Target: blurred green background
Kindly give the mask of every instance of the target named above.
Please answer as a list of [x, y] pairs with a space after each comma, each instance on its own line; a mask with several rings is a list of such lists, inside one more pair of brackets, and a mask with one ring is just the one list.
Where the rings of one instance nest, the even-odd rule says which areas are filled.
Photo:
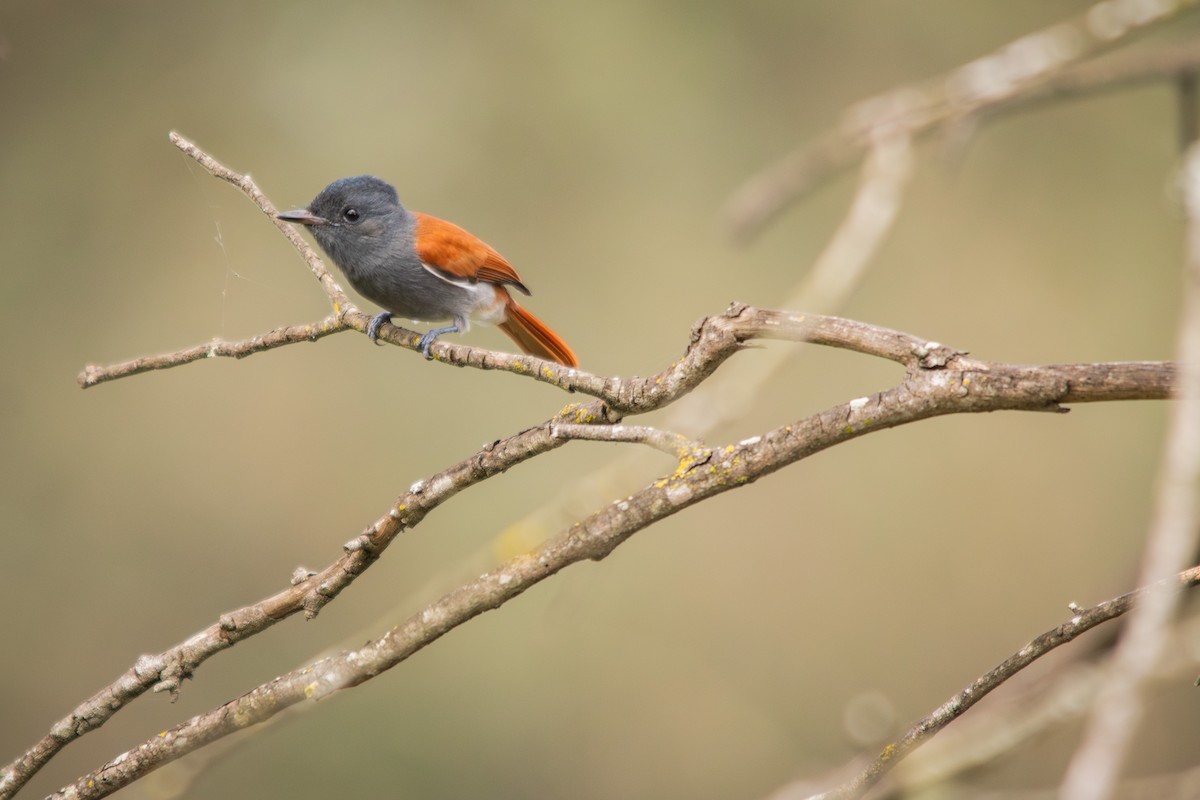
[[[854, 2], [368, 3], [9, 0], [0, 4], [0, 237], [4, 251], [0, 583], [0, 763], [20, 753], [77, 703], [133, 664], [285, 584], [296, 566], [325, 566], [408, 485], [552, 414], [573, 397], [508, 375], [446, 368], [348, 334], [239, 361], [206, 362], [80, 391], [74, 380], [81, 367], [322, 318], [327, 304], [296, 253], [241, 195], [205, 174], [166, 141], [173, 128], [256, 181], [280, 208], [302, 206], [331, 179], [370, 171], [396, 183], [407, 206], [457, 221], [505, 252], [535, 292], [528, 305], [561, 332], [593, 372], [648, 375], [683, 353], [691, 323], [738, 300], [771, 307], [789, 295], [838, 222], [856, 180], [849, 174], [785, 215], [750, 247], [734, 247], [718, 211], [742, 178], [832, 124], [851, 101], [952, 67], [1090, 5], [1062, 0]], [[1142, 541], [1165, 410], [1158, 402], [1077, 407], [1070, 415], [1004, 414], [938, 420], [854, 441], [638, 534], [605, 562], [574, 567], [376, 680], [234, 742], [213, 762], [194, 757], [128, 790], [128, 797], [159, 797], [199, 770], [189, 796], [581, 797], [760, 797], [796, 776], [820, 774], [860, 752], [843, 719], [857, 697], [880, 697], [902, 727], [1066, 615], [1069, 600], [1087, 605], [1129, 589]], [[929, 144], [896, 229], [844, 315], [935, 338], [987, 359], [1039, 362], [1170, 358], [1177, 304], [1182, 228], [1171, 179], [1178, 159], [1172, 92], [1159, 85], [1050, 106], [992, 121], [953, 162]], [[147, 696], [59, 756], [26, 790], [43, 795], [146, 737], [332, 649], [362, 643], [506, 556], [505, 530], [620, 454], [616, 445], [578, 442], [468, 491], [429, 517], [312, 623], [295, 618], [205, 664], [177, 702]], [[857, 355], [807, 348], [738, 423], [708, 435], [711, 444], [735, 440], [894, 383], [898, 369]], [[1192, 764], [1200, 732], [1187, 675], [1154, 696], [1132, 769], [1147, 773]], [[1075, 736], [1071, 727], [980, 777], [979, 786], [1022, 787], [1055, 782]], [[627, 494], [673, 466], [649, 455], [616, 491]], [[507, 349], [495, 330], [475, 329], [466, 342]]]

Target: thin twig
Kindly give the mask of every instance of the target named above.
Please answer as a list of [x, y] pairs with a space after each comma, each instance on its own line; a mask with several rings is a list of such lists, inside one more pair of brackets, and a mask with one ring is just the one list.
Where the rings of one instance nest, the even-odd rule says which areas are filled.
[[87, 365], [77, 378], [82, 387], [86, 388], [108, 381], [146, 372], [165, 369], [209, 358], [226, 357], [238, 359], [286, 345], [304, 342], [312, 342], [329, 335], [348, 330], [342, 319], [334, 313], [317, 322], [280, 328], [244, 340], [232, 342], [215, 339], [208, 344], [194, 346], [168, 354], [142, 357], [107, 366]]
[[[1074, 727], [1086, 714], [1102, 680], [1105, 665], [1120, 634], [1120, 625], [1111, 625], [1088, 636], [1034, 676], [1027, 671], [1019, 685], [1010, 680], [1003, 698], [995, 696], [949, 726], [898, 765], [871, 793], [880, 797], [916, 795], [939, 786], [942, 791], [962, 778], [1019, 750], [1061, 729]], [[1193, 679], [1200, 664], [1200, 653], [1193, 647], [1200, 618], [1193, 613], [1173, 619], [1167, 657], [1159, 660], [1152, 681], [1176, 684]], [[1127, 791], [1130, 781], [1125, 780], [1117, 791], [1119, 796], [1154, 798], [1199, 796]], [[1041, 790], [1046, 797], [1057, 797], [1056, 790]], [[1010, 790], [997, 796], [1025, 796]]]
[[847, 800], [860, 797], [907, 755], [973, 706], [988, 694], [1037, 659], [1082, 634], [1141, 605], [1150, 597], [1165, 593], [1177, 596], [1179, 588], [1189, 588], [1200, 583], [1200, 567], [1194, 567], [1164, 581], [1143, 587], [1085, 610], [1078, 610], [1070, 620], [1042, 634], [994, 668], [978, 678], [914, 725], [896, 742], [887, 744], [866, 769], [845, 784], [813, 796], [810, 800]]
[[336, 315], [354, 308], [344, 291], [336, 281], [314, 249], [303, 239], [293, 226], [276, 218], [277, 209], [261, 191], [250, 176], [237, 173], [173, 130], [169, 135], [170, 141], [181, 151], [193, 159], [212, 175], [238, 188], [266, 215], [303, 257], [328, 297]]
[[708, 449], [694, 441], [677, 433], [648, 426], [624, 425], [599, 426], [564, 423], [557, 423], [551, 426], [551, 435], [563, 439], [634, 443], [644, 444], [680, 459], [707, 457]]

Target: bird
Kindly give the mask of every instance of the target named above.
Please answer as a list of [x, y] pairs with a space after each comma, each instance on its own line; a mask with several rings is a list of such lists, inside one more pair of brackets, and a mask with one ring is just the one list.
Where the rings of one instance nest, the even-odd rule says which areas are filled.
[[394, 316], [433, 323], [449, 320], [450, 324], [432, 328], [420, 337], [418, 347], [427, 360], [432, 358], [430, 347], [442, 334], [467, 332], [471, 322], [496, 325], [526, 353], [570, 367], [580, 365], [575, 353], [558, 334], [516, 301], [508, 287], [528, 295], [532, 294], [515, 269], [497, 250], [459, 226], [433, 216], [405, 209], [394, 186], [377, 177], [364, 175], [337, 180], [325, 187], [306, 208], [275, 214], [278, 219], [306, 226], [323, 251], [332, 259], [358, 293], [385, 309], [371, 319], [366, 334], [376, 345], [381, 326]]

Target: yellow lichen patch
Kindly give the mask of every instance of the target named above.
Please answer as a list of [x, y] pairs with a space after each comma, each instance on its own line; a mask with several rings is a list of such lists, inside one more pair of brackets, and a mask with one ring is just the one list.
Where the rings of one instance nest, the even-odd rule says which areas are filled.
[[599, 416], [592, 412], [589, 407], [581, 403], [571, 403], [560, 410], [556, 416], [565, 421], [570, 421], [580, 424], [594, 424], [602, 421]]
[[315, 697], [318, 685], [315, 681], [305, 686], [304, 689], [305, 697], [310, 700]]

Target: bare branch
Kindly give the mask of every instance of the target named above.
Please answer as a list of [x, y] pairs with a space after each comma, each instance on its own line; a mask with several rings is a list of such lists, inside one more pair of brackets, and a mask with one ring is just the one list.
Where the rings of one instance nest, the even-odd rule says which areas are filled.
[[[1008, 682], [1003, 697], [997, 696], [963, 716], [901, 762], [871, 793], [875, 796], [905, 796], [938, 787], [944, 790], [955, 781], [1010, 755], [1059, 729], [1069, 728], [1085, 717], [1102, 681], [1106, 665], [1122, 629], [1112, 624], [1075, 643], [1068, 654], [1064, 652], [1033, 675], [1031, 670]], [[1194, 614], [1181, 614], [1172, 620], [1168, 656], [1159, 660], [1151, 680], [1172, 686], [1191, 681], [1200, 665], [1200, 654], [1192, 646], [1200, 619]], [[1164, 798], [1177, 795], [1144, 791], [1138, 795], [1127, 778], [1118, 790], [1119, 796]], [[1039, 795], [1056, 796], [1054, 790], [1040, 790]], [[1024, 796], [1022, 792], [1002, 792], [1002, 796]], [[1073, 615], [1082, 609], [1072, 603], [1068, 605]]]
[[[760, 337], [810, 342], [878, 356], [903, 364], [910, 370], [905, 383], [885, 394], [853, 400], [843, 408], [844, 419], [824, 423], [854, 435], [937, 414], [1007, 409], [1054, 410], [1062, 403], [1167, 398], [1174, 378], [1174, 366], [1162, 362], [1142, 362], [1038, 367], [989, 363], [967, 358], [961, 351], [902, 332], [841, 318], [757, 309], [737, 304], [724, 314], [703, 319], [696, 327], [687, 356], [656, 378], [609, 379], [601, 383], [606, 395], [622, 403], [567, 406], [556, 418], [488, 447], [468, 459], [413, 487], [392, 509], [347, 546], [347, 554], [308, 579], [258, 603], [221, 616], [220, 621], [191, 639], [159, 655], [143, 657], [130, 671], [54, 725], [50, 734], [4, 771], [0, 786], [0, 798], [13, 775], [30, 776], [67, 742], [100, 725], [127, 702], [154, 686], [173, 691], [202, 661], [300, 610], [312, 616], [367, 568], [401, 531], [415, 525], [428, 513], [458, 491], [567, 441], [554, 431], [584, 435], [578, 427], [615, 422], [623, 410], [651, 411], [672, 401], [712, 371], [746, 340]], [[718, 462], [741, 463], [745, 457], [738, 448], [758, 447], [762, 436], [724, 449]], [[914, 399], [919, 388], [935, 406], [906, 419], [903, 405]], [[876, 413], [887, 396], [896, 419], [886, 423]], [[772, 471], [800, 456], [782, 455]], [[581, 375], [579, 370], [558, 368], [569, 379]], [[682, 463], [690, 469], [703, 461], [699, 455]], [[784, 429], [788, 440], [802, 425]], [[588, 380], [601, 381], [583, 372], [579, 385]], [[592, 438], [619, 438], [598, 432]], [[632, 428], [631, 440], [645, 429]], [[685, 440], [675, 440], [679, 446], [694, 447]]]
[[1200, 567], [1194, 567], [1164, 581], [1143, 587], [1085, 610], [1078, 610], [1070, 620], [1040, 635], [993, 669], [978, 678], [931, 713], [916, 723], [897, 741], [886, 745], [866, 769], [845, 784], [813, 796], [810, 800], [847, 800], [860, 797], [907, 755], [977, 703], [985, 696], [1037, 659], [1091, 629], [1142, 605], [1151, 597], [1166, 593], [1176, 597], [1179, 590], [1200, 584]]
[[[967, 358], [955, 350], [890, 331], [837, 319], [827, 328], [803, 317], [740, 307], [735, 315], [709, 318], [701, 329], [712, 323], [737, 326], [744, 333], [765, 329], [780, 337], [811, 338], [818, 329], [832, 341], [867, 349], [869, 340], [884, 343], [880, 349], [910, 363], [904, 382], [889, 390], [856, 399], [732, 445], [701, 452], [625, 500], [609, 504], [527, 554], [454, 591], [372, 644], [286, 675], [222, 707], [198, 716], [126, 753], [66, 790], [74, 797], [100, 797], [214, 739], [269, 718], [291, 705], [363, 682], [396, 665], [449, 630], [509, 600], [572, 563], [603, 558], [633, 534], [689, 506], [748, 483], [827, 448], [862, 435], [935, 416], [1001, 410], [1053, 410], [1068, 399], [1091, 401], [1132, 396], [1123, 376], [1131, 371], [1148, 379], [1139, 396], [1167, 397], [1173, 372], [1171, 365], [1121, 364], [1072, 365], [1043, 368], [990, 363]], [[245, 610], [245, 620], [222, 617], [222, 624], [188, 641], [202, 641], [214, 652], [301, 607], [313, 614], [363, 571], [400, 531], [415, 524], [436, 505], [468, 485], [568, 440], [554, 436], [555, 425], [572, 432], [581, 421], [609, 422], [600, 403], [588, 408], [568, 407], [555, 419], [522, 433], [414, 488], [383, 518], [347, 546], [347, 555], [330, 567], [277, 596]], [[901, 341], [914, 348], [904, 357], [896, 343]], [[649, 440], [643, 428], [628, 438]], [[1079, 393], [1072, 385], [1075, 381], [1088, 388]]]

